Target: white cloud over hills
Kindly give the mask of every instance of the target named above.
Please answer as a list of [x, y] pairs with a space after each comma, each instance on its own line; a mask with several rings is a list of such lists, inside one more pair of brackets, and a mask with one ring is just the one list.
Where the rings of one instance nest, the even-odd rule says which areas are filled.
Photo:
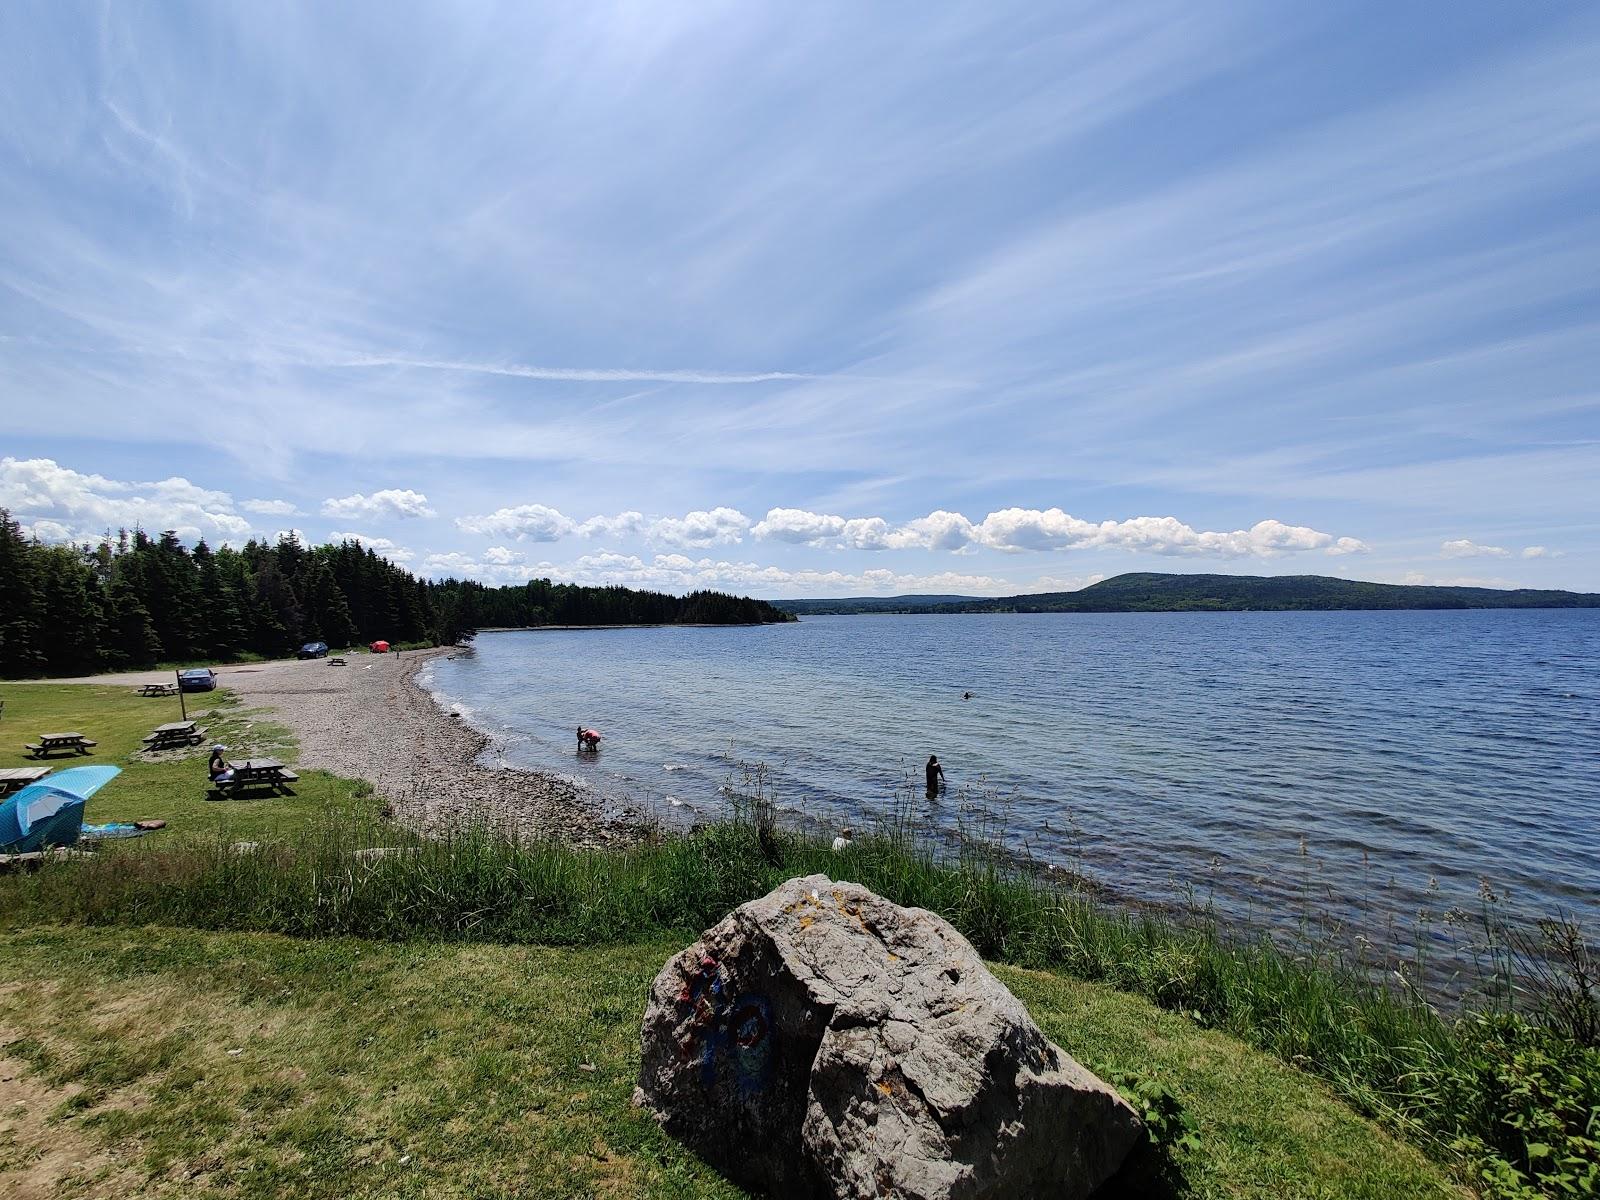
[[[526, 503], [430, 525], [421, 519], [440, 516], [427, 494], [400, 487], [323, 500], [258, 496], [242, 500], [179, 476], [156, 480], [121, 480], [74, 470], [50, 458], [0, 458], [0, 502], [30, 534], [46, 541], [90, 541], [118, 528], [173, 529], [185, 540], [237, 545], [290, 533], [309, 543], [352, 539], [427, 576], [455, 575], [491, 583], [513, 583], [536, 577], [667, 589], [720, 588], [770, 596], [957, 592], [984, 596], [1076, 589], [1143, 559], [1130, 569], [1165, 569], [1162, 559], [1243, 563], [1245, 569], [1294, 557], [1339, 558], [1371, 552], [1358, 537], [1268, 518], [1238, 529], [1210, 529], [1166, 515], [1092, 521], [1058, 508], [997, 507], [979, 519], [942, 507], [908, 519], [843, 515], [820, 508], [771, 507], [759, 520], [728, 504], [663, 515], [630, 508], [578, 519], [549, 504]], [[1515, 547], [1457, 537], [1438, 544], [1436, 559], [1497, 559], [1503, 568], [1563, 557], [1563, 550], [1540, 544]], [[1398, 563], [1379, 555], [1367, 569], [1376, 577], [1423, 581], [1417, 563]], [[1476, 576], [1441, 579], [1426, 581], [1526, 587], [1534, 582]], [[320, 525], [284, 520], [318, 507], [325, 514], [355, 514]], [[571, 554], [532, 553], [532, 547], [571, 542]], [[1044, 567], [1072, 551], [1076, 571]], [[960, 570], [943, 570], [946, 555], [959, 556]]]
[[1526, 546], [1519, 553], [1500, 546], [1477, 543], [1469, 539], [1446, 540], [1441, 544], [1440, 557], [1456, 559], [1476, 557], [1505, 558], [1516, 556], [1526, 559], [1561, 558], [1564, 552], [1541, 545]]
[[457, 519], [457, 526], [471, 533], [550, 543], [569, 537], [641, 537], [652, 542], [696, 548], [741, 543], [746, 537], [819, 549], [854, 550], [915, 550], [965, 552], [988, 548], [1012, 553], [1109, 548], [1156, 554], [1225, 558], [1271, 558], [1312, 550], [1335, 556], [1368, 551], [1365, 541], [1268, 519], [1235, 531], [1200, 531], [1174, 517], [1139, 516], [1123, 520], [1087, 521], [1055, 508], [1043, 510], [1016, 508], [997, 510], [976, 523], [957, 511], [937, 510], [895, 526], [878, 516], [852, 518], [794, 508], [773, 508], [757, 523], [729, 506], [691, 512], [681, 517], [645, 517], [636, 510], [579, 521], [543, 504], [528, 504]]

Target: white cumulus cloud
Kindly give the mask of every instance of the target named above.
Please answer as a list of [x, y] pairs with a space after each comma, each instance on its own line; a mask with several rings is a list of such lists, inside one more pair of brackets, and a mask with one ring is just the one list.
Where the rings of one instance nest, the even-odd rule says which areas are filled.
[[435, 515], [424, 494], [410, 489], [384, 489], [367, 495], [356, 493], [342, 498], [325, 499], [320, 509], [325, 516], [350, 519], [354, 518], [375, 519], [390, 518], [401, 519], [430, 517]]
[[645, 532], [650, 540], [686, 547], [702, 547], [740, 542], [750, 527], [749, 518], [737, 510], [720, 506], [712, 509], [689, 512], [680, 518], [664, 517], [651, 522]]
[[520, 541], [553, 542], [577, 532], [577, 524], [557, 510], [540, 504], [525, 504], [500, 509], [490, 514], [457, 518], [456, 525], [466, 531], [496, 537], [508, 537]]
[[649, 523], [641, 512], [629, 510], [610, 517], [602, 516], [591, 517], [580, 524], [577, 531], [580, 535], [591, 538], [600, 537], [623, 538], [643, 535], [649, 527]]
[[48, 540], [94, 540], [107, 530], [138, 527], [154, 533], [170, 529], [186, 540], [202, 538], [239, 539], [251, 534], [251, 522], [238, 513], [229, 493], [199, 487], [181, 476], [150, 482], [122, 481], [71, 470], [50, 459], [22, 459], [0, 458], [0, 506]]
[[673, 546], [698, 548], [740, 542], [750, 527], [749, 518], [734, 508], [723, 507], [693, 511], [681, 516], [661, 516], [649, 518], [637, 510], [627, 510], [611, 516], [597, 515], [578, 522], [554, 508], [538, 503], [502, 508], [486, 515], [471, 515], [457, 519], [456, 525], [466, 531], [492, 537], [511, 538], [520, 541], [553, 542], [572, 536], [619, 539], [638, 538]]
[[1054, 508], [1039, 510], [1014, 507], [991, 512], [978, 524], [959, 513], [940, 510], [893, 527], [881, 518], [852, 518], [791, 508], [772, 509], [750, 532], [757, 538], [809, 545], [861, 549], [919, 549], [957, 551], [985, 547], [1013, 553], [1108, 548], [1167, 555], [1270, 558], [1292, 553], [1319, 551], [1331, 555], [1362, 553], [1370, 548], [1362, 541], [1268, 518], [1247, 529], [1226, 532], [1197, 530], [1174, 517], [1140, 516], [1121, 521], [1091, 522]]

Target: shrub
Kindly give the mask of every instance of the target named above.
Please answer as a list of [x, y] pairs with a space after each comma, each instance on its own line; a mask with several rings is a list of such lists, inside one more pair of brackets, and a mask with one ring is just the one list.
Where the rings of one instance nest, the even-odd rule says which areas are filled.
[[1451, 1146], [1474, 1163], [1480, 1189], [1495, 1200], [1519, 1200], [1543, 1196], [1600, 1196], [1600, 1052], [1510, 1014], [1468, 1018], [1457, 1025], [1458, 1056], [1442, 1069], [1437, 1107], [1457, 1124]]

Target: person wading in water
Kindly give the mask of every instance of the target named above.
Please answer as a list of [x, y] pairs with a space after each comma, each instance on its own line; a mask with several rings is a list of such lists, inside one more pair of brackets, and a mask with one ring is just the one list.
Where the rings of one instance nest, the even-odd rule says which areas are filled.
[[944, 772], [935, 755], [930, 755], [925, 768], [927, 796], [932, 799], [937, 796], [944, 781]]

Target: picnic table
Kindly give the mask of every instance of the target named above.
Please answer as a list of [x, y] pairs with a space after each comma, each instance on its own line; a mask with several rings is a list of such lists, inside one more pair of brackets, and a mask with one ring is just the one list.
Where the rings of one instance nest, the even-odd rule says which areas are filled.
[[217, 791], [225, 795], [232, 794], [253, 787], [268, 787], [275, 791], [288, 791], [288, 785], [298, 780], [298, 775], [281, 762], [271, 759], [258, 759], [232, 765], [232, 778], [214, 780], [213, 784]]
[[0, 768], [0, 797], [5, 796], [45, 777], [50, 773], [51, 768], [47, 767]]
[[179, 690], [178, 685], [174, 683], [148, 683], [141, 685], [138, 689], [138, 694], [142, 696], [159, 697], [166, 697], [177, 695]]
[[153, 732], [142, 739], [147, 749], [152, 750], [170, 749], [183, 745], [199, 745], [203, 739], [206, 731], [198, 728], [196, 721], [188, 720], [159, 725]]
[[43, 758], [58, 751], [71, 751], [86, 755], [98, 742], [85, 738], [80, 732], [39, 734], [38, 743], [31, 743], [24, 746], [30, 757]]

